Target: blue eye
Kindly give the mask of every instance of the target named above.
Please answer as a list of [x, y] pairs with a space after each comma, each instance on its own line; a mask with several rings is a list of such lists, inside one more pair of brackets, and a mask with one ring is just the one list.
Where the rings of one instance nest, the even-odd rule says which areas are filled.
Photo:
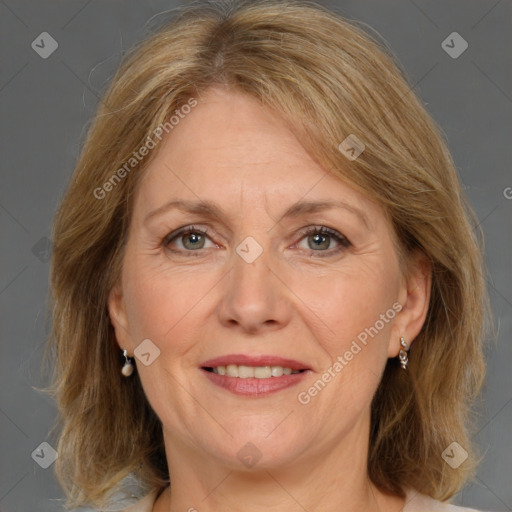
[[205, 248], [205, 243], [208, 238], [208, 230], [199, 229], [193, 226], [189, 226], [182, 229], [177, 232], [173, 232], [165, 238], [163, 242], [166, 247], [170, 246], [175, 241], [180, 242], [183, 248], [178, 248], [178, 250], [182, 250], [193, 251]]
[[[314, 252], [320, 252], [320, 253], [329, 251], [326, 255], [331, 255], [351, 246], [351, 243], [345, 237], [335, 230], [324, 226], [322, 227], [313, 227], [306, 230], [302, 233], [304, 238], [308, 244], [308, 249], [310, 249]], [[333, 249], [330, 247], [333, 240], [338, 244], [338, 247]], [[325, 255], [318, 255], [323, 257]]]
[[[335, 254], [351, 246], [350, 242], [336, 230], [323, 226], [321, 227], [311, 227], [302, 231], [300, 241], [306, 240], [308, 246], [305, 250], [311, 250], [310, 256], [314, 253], [326, 253], [314, 255], [323, 257]], [[182, 252], [191, 253], [204, 249], [209, 247], [204, 245], [208, 242], [212, 244], [210, 247], [218, 247], [210, 238], [208, 229], [203, 229], [192, 226], [188, 226], [168, 235], [162, 242], [165, 247], [174, 252]], [[331, 248], [333, 241], [337, 244], [337, 247]], [[200, 252], [196, 255], [199, 256]]]

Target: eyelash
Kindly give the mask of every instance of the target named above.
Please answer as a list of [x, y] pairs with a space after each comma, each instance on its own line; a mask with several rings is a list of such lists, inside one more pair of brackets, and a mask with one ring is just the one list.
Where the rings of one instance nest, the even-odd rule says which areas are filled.
[[[350, 241], [336, 230], [323, 226], [322, 227], [315, 226], [306, 228], [300, 233], [299, 243], [304, 238], [308, 236], [318, 235], [327, 236], [335, 240], [340, 246], [334, 250], [330, 249], [325, 251], [317, 251], [311, 250], [311, 255], [315, 254], [315, 257], [328, 257], [338, 253], [344, 249], [348, 248], [352, 245]], [[163, 239], [162, 244], [164, 247], [173, 252], [184, 253], [182, 252], [191, 253], [190, 256], [200, 256], [201, 249], [195, 250], [170, 249], [169, 246], [173, 240], [186, 235], [197, 234], [210, 238], [210, 231], [207, 229], [203, 229], [192, 226], [187, 226], [169, 234]], [[316, 254], [318, 253], [328, 253], [324, 255]]]

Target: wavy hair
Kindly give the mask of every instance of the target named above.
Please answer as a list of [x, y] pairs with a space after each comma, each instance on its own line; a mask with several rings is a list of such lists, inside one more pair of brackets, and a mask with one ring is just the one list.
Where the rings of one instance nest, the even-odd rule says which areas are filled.
[[[158, 147], [138, 162], [129, 160], [179, 108], [215, 85], [249, 94], [280, 114], [296, 132], [305, 148], [321, 165], [380, 204], [391, 222], [404, 271], [410, 251], [422, 250], [432, 265], [431, 296], [426, 320], [410, 351], [409, 373], [401, 371], [396, 360], [389, 360], [372, 403], [368, 474], [373, 483], [384, 491], [404, 496], [404, 483], [434, 498], [446, 500], [459, 490], [474, 473], [478, 458], [472, 438], [475, 415], [472, 410], [485, 376], [483, 345], [490, 310], [485, 288], [482, 235], [475, 215], [465, 197], [444, 136], [422, 104], [389, 48], [357, 24], [313, 2], [285, 0], [197, 2], [182, 8], [124, 57], [91, 122], [75, 170], [54, 219], [50, 284], [52, 325], [46, 353], [55, 363], [51, 390], [60, 410], [56, 471], [70, 507], [91, 504], [101, 507], [126, 476], [133, 473], [148, 490], [160, 490], [170, 482], [160, 421], [145, 397], [138, 375], [126, 380], [120, 373], [121, 358], [107, 310], [108, 293], [119, 279], [134, 192]], [[456, 471], [446, 464], [440, 454], [455, 440], [470, 454]], [[351, 162], [337, 148], [351, 134], [365, 143], [365, 151]]]

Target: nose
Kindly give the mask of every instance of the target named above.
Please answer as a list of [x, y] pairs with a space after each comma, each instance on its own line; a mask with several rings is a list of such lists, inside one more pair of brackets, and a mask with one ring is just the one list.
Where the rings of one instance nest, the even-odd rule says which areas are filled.
[[252, 334], [280, 329], [289, 323], [291, 315], [291, 309], [290, 292], [284, 282], [283, 276], [279, 276], [278, 265], [272, 263], [272, 256], [265, 250], [255, 260], [249, 263], [236, 253], [233, 254], [233, 267], [223, 281], [224, 285], [218, 311], [220, 321], [225, 327], [236, 328], [243, 332]]

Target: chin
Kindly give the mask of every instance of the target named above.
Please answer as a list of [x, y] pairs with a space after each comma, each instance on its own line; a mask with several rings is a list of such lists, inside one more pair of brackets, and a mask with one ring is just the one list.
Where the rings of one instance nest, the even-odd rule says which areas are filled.
[[243, 428], [246, 426], [240, 425], [238, 427], [229, 429], [232, 436], [227, 435], [206, 447], [205, 451], [215, 458], [220, 459], [223, 465], [237, 471], [242, 470], [254, 471], [263, 470], [270, 470], [290, 465], [295, 461], [298, 455], [307, 449], [307, 443], [302, 429], [283, 429], [279, 432], [280, 426], [272, 433], [265, 427], [259, 428], [254, 424], [251, 429]]

